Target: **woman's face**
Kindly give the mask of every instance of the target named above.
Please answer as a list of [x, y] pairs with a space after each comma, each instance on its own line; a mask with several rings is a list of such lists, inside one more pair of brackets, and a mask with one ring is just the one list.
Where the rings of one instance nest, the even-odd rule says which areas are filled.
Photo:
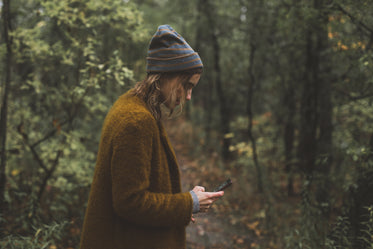
[[190, 100], [192, 96], [192, 90], [198, 83], [200, 79], [201, 74], [193, 74], [187, 82], [181, 82], [181, 81], [180, 77], [175, 77], [171, 79], [166, 82], [165, 83], [161, 89], [162, 99], [163, 103], [170, 109], [173, 109], [180, 104]]

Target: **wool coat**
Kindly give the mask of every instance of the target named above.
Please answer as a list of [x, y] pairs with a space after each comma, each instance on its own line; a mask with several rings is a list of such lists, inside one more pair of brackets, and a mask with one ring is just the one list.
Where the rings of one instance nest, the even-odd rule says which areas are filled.
[[190, 192], [181, 193], [181, 188], [179, 170], [176, 158], [165, 131], [161, 123], [156, 121], [143, 101], [129, 92], [121, 96], [115, 103], [107, 115], [103, 126], [95, 170], [87, 207], [82, 231], [80, 249], [173, 249], [185, 248], [186, 241], [185, 230], [191, 219], [193, 206], [193, 201]]

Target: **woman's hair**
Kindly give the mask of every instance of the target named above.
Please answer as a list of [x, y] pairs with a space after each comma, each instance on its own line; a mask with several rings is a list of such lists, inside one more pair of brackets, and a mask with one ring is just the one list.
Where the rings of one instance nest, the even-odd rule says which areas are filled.
[[[142, 99], [147, 105], [150, 111], [158, 122], [162, 117], [161, 109], [161, 105], [164, 101], [161, 96], [161, 88], [164, 87], [164, 84], [173, 78], [178, 77], [181, 84], [177, 84], [176, 86], [172, 86], [171, 95], [176, 95], [177, 91], [182, 87], [184, 96], [182, 96], [180, 105], [182, 106], [184, 104], [186, 91], [186, 85], [185, 85], [194, 74], [202, 74], [202, 68], [198, 68], [179, 72], [171, 72], [153, 73], [149, 73], [146, 78], [142, 81], [138, 82], [134, 87], [132, 94]], [[173, 110], [170, 110], [170, 116], [173, 112]]]

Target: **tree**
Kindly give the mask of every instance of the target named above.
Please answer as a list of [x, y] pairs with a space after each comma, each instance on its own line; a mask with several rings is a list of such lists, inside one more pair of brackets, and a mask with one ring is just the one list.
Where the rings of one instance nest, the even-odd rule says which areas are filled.
[[6, 46], [6, 52], [3, 65], [4, 65], [4, 79], [4, 83], [2, 88], [3, 92], [0, 114], [0, 178], [0, 214], [3, 215], [5, 210], [5, 195], [6, 173], [7, 152], [6, 151], [7, 130], [8, 112], [8, 101], [11, 76], [12, 49], [12, 39], [9, 34], [11, 30], [10, 0], [4, 0], [2, 8], [3, 29], [4, 37], [4, 42]]
[[[104, 116], [116, 98], [131, 86], [137, 61], [133, 58], [143, 58], [135, 54], [145, 46], [148, 38], [148, 32], [142, 25], [141, 15], [134, 4], [119, 0], [101, 1], [94, 0], [76, 1], [37, 1], [20, 1], [13, 1], [17, 13], [28, 13], [28, 16], [18, 16], [15, 23], [12, 48], [14, 53], [12, 62], [7, 64], [14, 72], [11, 79], [12, 85], [9, 91], [9, 106], [8, 125], [4, 130], [11, 139], [7, 141], [8, 151], [12, 151], [7, 159], [7, 171], [10, 181], [6, 190], [9, 197], [6, 204], [16, 207], [9, 210], [8, 217], [16, 217], [20, 221], [7, 224], [8, 229], [26, 229], [32, 225], [37, 226], [42, 222], [49, 223], [52, 217], [75, 217], [79, 215], [87, 197], [81, 190], [89, 188], [93, 171], [100, 130]], [[19, 196], [20, 192], [27, 197]]]

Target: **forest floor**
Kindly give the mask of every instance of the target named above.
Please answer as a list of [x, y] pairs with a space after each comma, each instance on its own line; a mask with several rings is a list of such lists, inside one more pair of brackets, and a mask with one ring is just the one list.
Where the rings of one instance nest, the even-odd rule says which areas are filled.
[[[196, 222], [190, 224], [187, 228], [187, 249], [194, 249], [243, 248], [259, 248], [261, 243], [266, 237], [266, 233], [264, 228], [265, 212], [263, 202], [261, 195], [256, 194], [255, 187], [248, 181], [242, 182], [242, 173], [233, 169], [227, 169], [219, 164], [219, 159], [216, 152], [207, 153], [205, 152], [196, 153], [196, 148], [190, 146], [194, 142], [190, 142], [191, 130], [190, 124], [185, 123], [181, 120], [172, 120], [166, 122], [166, 128], [178, 160], [181, 173], [182, 186], [184, 191], [188, 191], [197, 185], [204, 186], [207, 191], [213, 189], [229, 177], [233, 180], [233, 186], [225, 190], [225, 196], [214, 204], [208, 213], [202, 213], [195, 215]], [[271, 246], [267, 244], [265, 248], [276, 248], [275, 246]]]
[[[228, 211], [224, 206], [226, 202], [222, 204], [219, 202], [224, 200], [219, 200], [211, 209], [208, 213], [201, 213], [195, 215], [196, 222], [190, 224], [187, 228], [187, 249], [194, 249], [217, 248], [252, 248], [251, 246], [255, 242], [256, 238], [252, 234], [248, 228], [234, 222], [235, 218], [239, 217], [240, 213], [231, 213], [227, 215]], [[179, 164], [181, 169], [181, 175], [183, 188], [184, 192], [190, 190], [194, 185], [192, 179], [199, 179], [194, 175], [199, 175], [198, 168], [194, 164], [195, 162], [189, 158], [181, 155], [181, 151], [174, 152], [178, 155]], [[226, 190], [226, 195], [229, 195], [229, 189]], [[177, 146], [180, 150], [182, 147], [183, 146]], [[214, 172], [209, 173], [214, 175]], [[205, 185], [203, 184], [196, 184], [197, 185]]]

